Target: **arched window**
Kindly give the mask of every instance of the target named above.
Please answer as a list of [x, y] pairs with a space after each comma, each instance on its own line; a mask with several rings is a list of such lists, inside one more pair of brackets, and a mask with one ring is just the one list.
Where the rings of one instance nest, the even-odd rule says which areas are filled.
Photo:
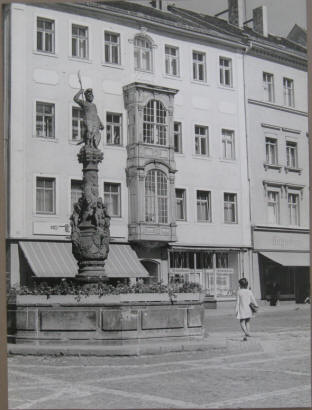
[[134, 51], [135, 69], [138, 70], [146, 71], [151, 72], [153, 67], [152, 66], [152, 42], [145, 37], [141, 36], [136, 36], [134, 40]]
[[145, 221], [152, 223], [168, 223], [168, 195], [167, 180], [166, 176], [162, 171], [156, 170], [152, 170], [147, 173], [145, 180]]
[[161, 146], [167, 145], [166, 128], [166, 111], [164, 105], [160, 101], [156, 100], [150, 100], [144, 108], [143, 133], [143, 142], [150, 144], [163, 145]]

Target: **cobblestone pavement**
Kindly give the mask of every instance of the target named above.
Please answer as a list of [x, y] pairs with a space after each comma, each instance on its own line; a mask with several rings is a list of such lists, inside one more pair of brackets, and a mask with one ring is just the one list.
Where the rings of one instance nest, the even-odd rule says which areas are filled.
[[207, 310], [205, 315], [206, 329], [206, 338], [209, 348], [205, 351], [173, 353], [135, 357], [93, 357], [13, 356], [9, 357], [9, 391], [10, 409], [119, 409], [168, 408], [222, 408], [311, 407], [310, 368], [310, 305], [297, 305], [288, 303], [278, 307], [263, 306], [258, 316], [253, 322], [253, 336], [246, 342], [242, 341], [238, 323], [233, 317], [232, 309]]

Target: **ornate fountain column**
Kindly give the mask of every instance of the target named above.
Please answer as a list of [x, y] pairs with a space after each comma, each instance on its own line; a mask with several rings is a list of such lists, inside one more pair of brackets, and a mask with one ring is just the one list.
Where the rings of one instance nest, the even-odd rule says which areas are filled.
[[85, 128], [83, 139], [80, 143], [84, 143], [78, 154], [78, 160], [83, 166], [83, 191], [82, 195], [74, 206], [74, 211], [70, 218], [72, 230], [71, 234], [72, 250], [74, 256], [78, 262], [79, 270], [76, 279], [84, 284], [95, 283], [100, 280], [104, 280], [106, 276], [104, 266], [109, 250], [109, 242], [110, 234], [109, 230], [110, 222], [110, 217], [107, 212], [107, 208], [99, 194], [98, 185], [98, 164], [102, 162], [104, 156], [102, 151], [98, 147], [100, 139], [100, 131], [103, 126], [97, 114], [96, 106], [92, 103], [93, 99], [92, 89], [87, 89], [84, 94], [87, 101], [78, 98], [84, 90], [80, 90], [74, 97], [74, 101], [81, 106], [84, 120]]

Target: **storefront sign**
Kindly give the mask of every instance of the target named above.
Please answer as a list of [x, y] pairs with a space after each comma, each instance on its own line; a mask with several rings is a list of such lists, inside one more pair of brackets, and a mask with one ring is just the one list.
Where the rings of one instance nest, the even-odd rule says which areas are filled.
[[304, 251], [309, 251], [309, 233], [285, 232], [273, 232], [257, 231], [253, 231], [254, 239], [254, 248], [260, 250], [282, 250], [297, 251], [295, 250]]
[[70, 233], [70, 227], [69, 223], [60, 223], [54, 222], [56, 223], [46, 222], [34, 222], [33, 225], [33, 234], [44, 235], [64, 236], [68, 236]]

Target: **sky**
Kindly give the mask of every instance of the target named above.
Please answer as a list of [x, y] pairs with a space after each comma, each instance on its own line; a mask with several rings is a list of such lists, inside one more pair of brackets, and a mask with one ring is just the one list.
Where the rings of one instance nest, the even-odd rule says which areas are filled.
[[[304, 28], [306, 28], [306, 0], [245, 0], [246, 6], [246, 15], [249, 20], [252, 16], [252, 9], [262, 5], [267, 5], [269, 33], [286, 37], [294, 25], [295, 23]], [[174, 3], [178, 7], [213, 15], [219, 12], [227, 9], [228, 1], [226, 0], [173, 0], [169, 3]], [[140, 3], [144, 4], [144, 0], [131, 0]], [[227, 13], [223, 16], [220, 17], [227, 19]]]

